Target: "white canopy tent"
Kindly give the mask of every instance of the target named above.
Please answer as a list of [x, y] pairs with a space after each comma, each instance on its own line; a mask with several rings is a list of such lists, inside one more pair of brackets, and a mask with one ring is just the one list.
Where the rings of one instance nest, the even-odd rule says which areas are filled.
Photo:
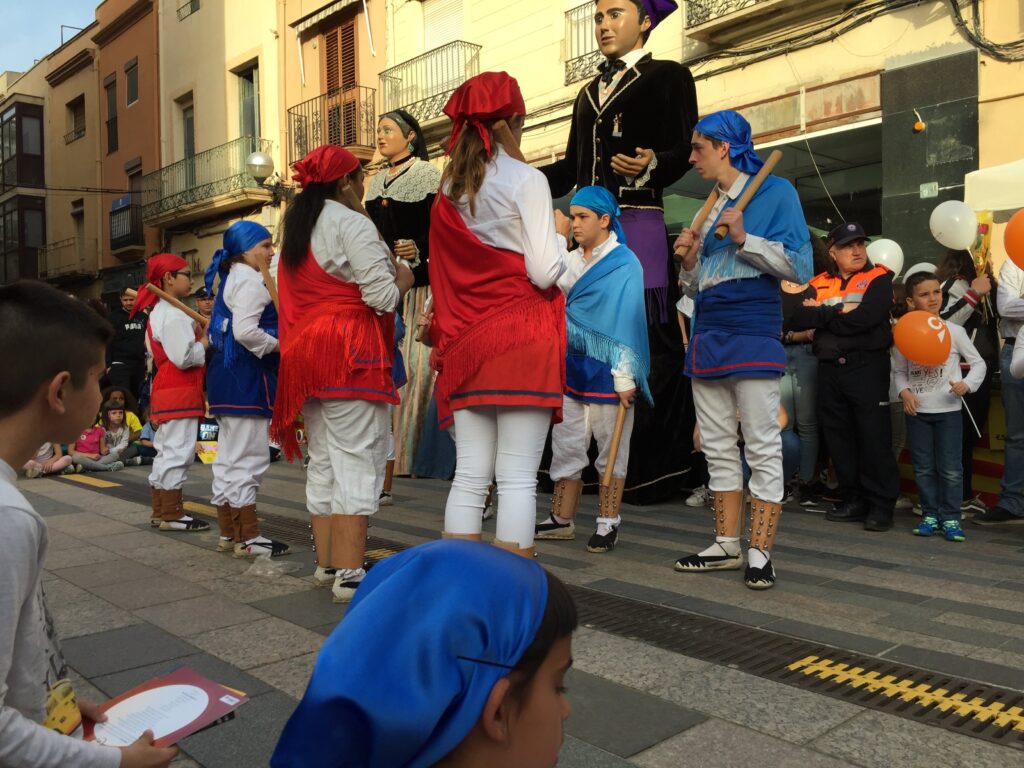
[[1001, 211], [1011, 212], [1024, 207], [1024, 159], [1013, 162], [982, 169], [970, 173], [965, 176], [965, 201], [974, 211], [990, 211], [994, 213]]

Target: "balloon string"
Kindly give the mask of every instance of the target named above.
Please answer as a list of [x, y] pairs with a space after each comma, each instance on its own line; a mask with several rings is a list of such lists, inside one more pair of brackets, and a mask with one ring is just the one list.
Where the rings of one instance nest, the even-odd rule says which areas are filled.
[[967, 413], [973, 426], [979, 440], [983, 437], [982, 436], [977, 424], [966, 402], [962, 400], [963, 407]]

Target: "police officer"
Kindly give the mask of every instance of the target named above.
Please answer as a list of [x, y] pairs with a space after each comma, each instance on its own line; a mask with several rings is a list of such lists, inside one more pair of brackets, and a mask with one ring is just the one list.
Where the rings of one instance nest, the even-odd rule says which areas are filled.
[[209, 319], [211, 317], [216, 297], [216, 293], [212, 289], [208, 290], [204, 285], [194, 292], [193, 297], [195, 300], [197, 311], [204, 317]]
[[893, 273], [884, 266], [873, 266], [867, 257], [865, 229], [853, 221], [833, 229], [827, 241], [832, 264], [829, 270], [814, 277], [810, 283], [817, 295], [795, 311], [794, 326], [816, 329], [812, 348], [819, 362], [818, 395], [819, 417], [839, 483], [841, 500], [825, 517], [833, 522], [863, 522], [867, 531], [885, 531], [893, 526], [893, 512], [899, 489], [898, 467], [891, 451], [891, 428], [889, 402], [892, 289]]

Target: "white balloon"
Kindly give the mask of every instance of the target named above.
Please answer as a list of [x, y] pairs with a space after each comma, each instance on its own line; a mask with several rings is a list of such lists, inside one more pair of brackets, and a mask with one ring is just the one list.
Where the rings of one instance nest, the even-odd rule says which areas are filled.
[[904, 265], [904, 255], [900, 245], [891, 239], [881, 238], [871, 242], [867, 247], [868, 256], [874, 265], [883, 265], [890, 269], [898, 277]]
[[954, 250], [965, 250], [970, 248], [974, 243], [977, 237], [978, 224], [976, 216], [973, 210], [962, 201], [950, 200], [940, 203], [931, 213], [929, 224], [932, 235], [941, 245]]
[[904, 282], [913, 274], [919, 272], [935, 272], [937, 268], [933, 264], [926, 262], [919, 262], [908, 268], [903, 277]]

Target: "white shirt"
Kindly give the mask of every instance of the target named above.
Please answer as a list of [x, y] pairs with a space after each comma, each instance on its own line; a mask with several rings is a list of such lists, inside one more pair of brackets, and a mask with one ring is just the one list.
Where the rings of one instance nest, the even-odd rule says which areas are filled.
[[1007, 259], [1000, 270], [997, 285], [997, 306], [1000, 317], [1000, 335], [1007, 340], [1016, 337], [1024, 324], [1024, 272], [1012, 260]]
[[[604, 242], [593, 248], [590, 260], [584, 258], [584, 248], [580, 247], [565, 254], [566, 264], [565, 272], [558, 280], [558, 286], [566, 296], [578, 280], [583, 274], [608, 253], [615, 249], [620, 244], [614, 232], [609, 232], [608, 237]], [[611, 369], [615, 392], [628, 391], [636, 387], [628, 361], [620, 358], [618, 364]]]
[[52, 766], [73, 766], [77, 768], [118, 768], [122, 756], [118, 749], [62, 735], [43, 726], [48, 686], [53, 684], [64, 665], [57, 634], [40, 584], [48, 546], [47, 526], [17, 488], [15, 470], [0, 459], [0, 539], [4, 544], [4, 553], [0, 560], [0, 765], [24, 768], [48, 768]]
[[475, 215], [471, 214], [467, 199], [455, 203], [470, 231], [481, 241], [490, 246], [524, 255], [527, 274], [533, 284], [543, 290], [554, 285], [565, 269], [566, 240], [555, 231], [552, 199], [546, 178], [540, 171], [511, 157], [499, 146], [493, 158], [488, 162], [485, 178], [475, 197]]
[[231, 268], [223, 291], [225, 304], [232, 314], [232, 330], [235, 340], [250, 352], [259, 358], [277, 351], [279, 347], [278, 339], [269, 334], [259, 326], [259, 320], [266, 307], [272, 300], [259, 272], [246, 264], [236, 262]]
[[355, 282], [360, 290], [363, 302], [380, 314], [394, 311], [399, 304], [400, 292], [395, 282], [395, 270], [390, 258], [390, 252], [371, 221], [366, 217], [333, 200], [327, 200], [313, 229], [310, 242], [314, 258], [327, 273], [347, 282]]
[[180, 369], [186, 369], [205, 365], [205, 350], [202, 344], [196, 340], [194, 321], [182, 311], [161, 300], [150, 311], [149, 327], [153, 340], [161, 344], [170, 362]]
[[610, 83], [606, 87], [603, 81], [599, 81], [599, 88], [598, 92], [599, 102], [602, 106], [617, 87], [622, 78], [628, 70], [636, 65], [647, 53], [643, 48], [628, 52], [619, 58], [627, 66], [615, 73]]
[[[738, 258], [762, 272], [781, 279], [797, 282], [798, 278], [781, 242], [773, 241], [747, 232], [745, 241], [742, 247], [737, 249]], [[719, 214], [730, 200], [738, 199], [751, 175], [739, 171], [737, 178], [727, 191], [718, 185], [718, 198], [706, 219], [700, 231], [701, 244], [713, 235], [713, 227]], [[679, 276], [680, 285], [685, 295], [692, 296], [699, 290], [706, 290], [719, 283], [734, 279], [733, 275], [726, 273], [714, 276], [707, 276], [701, 281], [701, 265], [699, 260], [691, 271], [681, 270]]]
[[[962, 327], [948, 322], [946, 326], [951, 336], [951, 352], [942, 366], [926, 366], [907, 360], [898, 349], [893, 348], [894, 376], [897, 392], [901, 393], [908, 388], [918, 399], [917, 412], [922, 413], [937, 413], [959, 411], [963, 405], [961, 399], [950, 391], [950, 382], [964, 381], [972, 393], [983, 383], [986, 373], [986, 365]], [[970, 365], [967, 377], [962, 377], [960, 365], [961, 357]]]

